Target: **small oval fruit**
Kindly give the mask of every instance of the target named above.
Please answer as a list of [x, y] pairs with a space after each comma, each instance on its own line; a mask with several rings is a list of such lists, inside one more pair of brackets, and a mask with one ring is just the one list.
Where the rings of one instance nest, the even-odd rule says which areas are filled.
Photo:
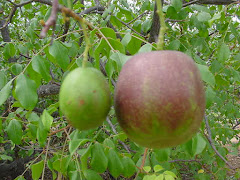
[[111, 100], [109, 87], [107, 82], [105, 78], [101, 72], [97, 69], [88, 67], [86, 68], [79, 67], [70, 72], [66, 77], [63, 82], [60, 89], [59, 98], [60, 109], [66, 117], [72, 126], [80, 130], [86, 130], [100, 126], [106, 118], [111, 106]]
[[152, 148], [161, 148], [172, 147], [183, 143], [190, 139], [199, 129], [204, 115], [205, 107], [205, 95], [203, 82], [202, 82], [199, 71], [193, 60], [188, 56], [181, 52], [175, 51], [169, 51], [158, 51], [138, 54], [129, 59], [123, 67], [120, 73], [115, 91], [114, 106], [119, 124], [131, 140], [142, 146]]

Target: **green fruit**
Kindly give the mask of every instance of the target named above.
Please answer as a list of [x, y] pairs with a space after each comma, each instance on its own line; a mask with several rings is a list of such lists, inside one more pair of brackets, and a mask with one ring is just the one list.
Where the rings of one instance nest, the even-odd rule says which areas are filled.
[[70, 72], [66, 77], [61, 85], [59, 97], [60, 108], [63, 113], [69, 121], [72, 126], [80, 130], [86, 130], [100, 126], [106, 118], [107, 115], [110, 109], [111, 101], [110, 92], [108, 84], [103, 75], [100, 71], [94, 68], [83, 68], [79, 67]]
[[152, 148], [163, 148], [175, 146], [185, 142], [191, 138], [198, 130], [201, 124], [204, 115], [205, 107], [205, 95], [204, 88], [199, 71], [193, 60], [183, 53], [175, 51], [156, 51], [152, 52], [144, 53], [133, 56], [123, 67], [119, 76], [115, 93], [115, 110], [120, 125], [125, 132], [129, 137], [131, 139], [141, 146]]

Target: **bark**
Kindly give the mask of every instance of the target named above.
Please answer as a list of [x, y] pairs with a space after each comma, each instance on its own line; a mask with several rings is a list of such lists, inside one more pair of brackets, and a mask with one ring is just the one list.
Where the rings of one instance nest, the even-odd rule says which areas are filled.
[[[2, 29], [1, 30], [1, 34], [4, 42], [11, 42], [10, 34], [9, 33], [8, 26], [7, 26]], [[0, 20], [0, 28], [4, 26], [5, 22], [5, 20]]]
[[157, 7], [155, 2], [155, 5], [153, 19], [152, 24], [150, 32], [150, 36], [148, 41], [151, 43], [153, 42], [157, 42], [159, 32], [160, 26], [159, 17], [156, 11], [157, 11]]
[[59, 93], [60, 87], [59, 85], [54, 84], [50, 84], [48, 85], [43, 85], [39, 87], [38, 91], [38, 95], [39, 97], [43, 97], [51, 95], [57, 95]]

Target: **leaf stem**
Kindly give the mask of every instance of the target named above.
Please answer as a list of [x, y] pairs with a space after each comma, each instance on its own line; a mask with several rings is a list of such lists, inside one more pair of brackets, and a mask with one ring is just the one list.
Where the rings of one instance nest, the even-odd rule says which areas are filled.
[[156, 0], [157, 6], [157, 11], [159, 18], [160, 23], [160, 27], [158, 39], [157, 46], [157, 50], [163, 50], [164, 44], [164, 35], [167, 29], [167, 27], [165, 23], [165, 20], [164, 15], [162, 9], [162, 0]]

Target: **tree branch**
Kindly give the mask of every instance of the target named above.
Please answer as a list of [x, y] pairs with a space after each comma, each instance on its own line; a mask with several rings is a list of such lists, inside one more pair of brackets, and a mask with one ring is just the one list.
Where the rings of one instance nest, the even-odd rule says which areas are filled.
[[60, 87], [59, 85], [54, 84], [51, 84], [47, 85], [43, 85], [38, 88], [38, 95], [39, 97], [43, 97], [51, 95], [57, 95], [59, 93]]
[[207, 116], [205, 114], [204, 118], [205, 122], [208, 135], [206, 136], [211, 146], [215, 152], [231, 169], [234, 169], [229, 163], [217, 150], [213, 142], [212, 137], [211, 131], [208, 120]]

